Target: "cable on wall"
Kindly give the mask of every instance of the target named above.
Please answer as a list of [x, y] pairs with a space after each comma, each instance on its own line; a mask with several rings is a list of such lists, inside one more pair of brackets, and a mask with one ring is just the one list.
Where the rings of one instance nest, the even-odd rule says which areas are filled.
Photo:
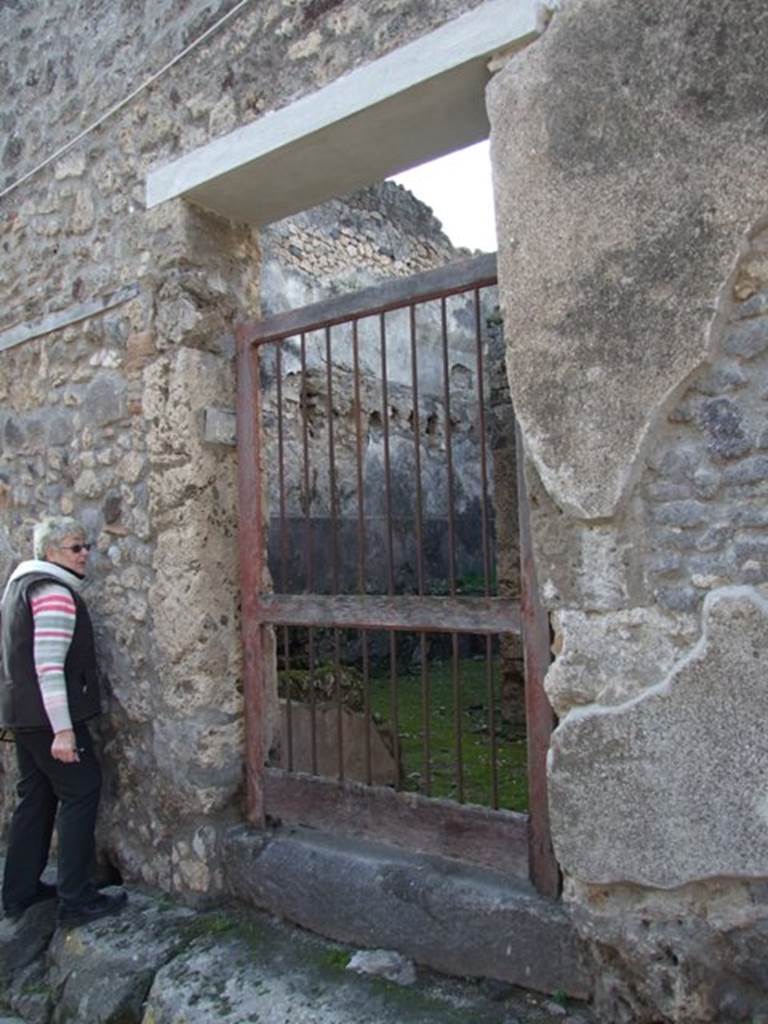
[[6, 196], [64, 154], [128, 104], [138, 95], [156, 81], [172, 67], [180, 61], [239, 12], [250, 0], [239, 0], [234, 7], [168, 62], [120, 101], [115, 104], [78, 134], [45, 159], [0, 192], [0, 201]]

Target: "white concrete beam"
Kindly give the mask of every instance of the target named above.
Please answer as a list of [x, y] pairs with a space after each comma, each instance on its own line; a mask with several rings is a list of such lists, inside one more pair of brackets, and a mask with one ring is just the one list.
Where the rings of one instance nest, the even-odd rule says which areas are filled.
[[413, 166], [485, 138], [489, 131], [483, 92], [489, 78], [487, 60], [494, 52], [531, 41], [541, 32], [541, 0], [489, 0], [451, 22], [373, 62], [351, 71], [322, 89], [215, 140], [149, 173], [145, 187], [149, 208], [171, 198], [184, 197], [229, 218], [258, 225], [268, 223], [365, 186]]

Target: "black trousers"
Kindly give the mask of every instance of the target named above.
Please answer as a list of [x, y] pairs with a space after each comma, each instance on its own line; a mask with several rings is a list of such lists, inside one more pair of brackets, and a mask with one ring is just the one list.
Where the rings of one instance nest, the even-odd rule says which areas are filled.
[[50, 731], [17, 732], [15, 736], [19, 772], [18, 801], [12, 817], [2, 890], [3, 905], [6, 909], [25, 906], [34, 898], [41, 875], [47, 864], [53, 830], [58, 810], [58, 897], [64, 904], [77, 905], [89, 900], [97, 893], [91, 877], [95, 862], [95, 826], [101, 786], [101, 772], [87, 724], [81, 723], [74, 726], [80, 761], [69, 765], [54, 759], [49, 751], [54, 737]]

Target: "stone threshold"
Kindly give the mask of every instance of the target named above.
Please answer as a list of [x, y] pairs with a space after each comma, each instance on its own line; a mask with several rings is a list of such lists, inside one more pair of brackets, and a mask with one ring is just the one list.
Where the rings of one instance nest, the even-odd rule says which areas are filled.
[[[16, 923], [0, 918], [0, 1024], [60, 1024], [63, 1020], [89, 1024], [193, 1024], [302, 1021], [323, 1024], [487, 1024], [591, 1024], [589, 1009], [562, 997], [555, 1002], [504, 983], [448, 978], [411, 965], [398, 982], [387, 972], [359, 974], [358, 970], [375, 971], [371, 956], [365, 969], [352, 948], [329, 942], [266, 914], [219, 902], [205, 910], [189, 908], [164, 896], [129, 889], [129, 901], [123, 913], [75, 928], [55, 928], [55, 901], [35, 905]], [[398, 959], [380, 953], [378, 961]]]
[[266, 832], [239, 825], [222, 836], [223, 869], [229, 891], [239, 902], [273, 912], [311, 931], [343, 943], [391, 949], [437, 971], [458, 976], [495, 979], [544, 993], [563, 993], [579, 999], [589, 998], [592, 985], [584, 968], [577, 933], [563, 904], [540, 897], [532, 886], [487, 869], [472, 867], [450, 859], [410, 852], [381, 843], [334, 836], [311, 829], [282, 827]]

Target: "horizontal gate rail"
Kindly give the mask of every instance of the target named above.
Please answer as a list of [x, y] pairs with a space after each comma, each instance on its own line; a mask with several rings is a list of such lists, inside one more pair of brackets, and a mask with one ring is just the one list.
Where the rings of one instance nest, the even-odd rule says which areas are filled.
[[328, 828], [329, 822], [344, 834], [388, 842], [420, 852], [463, 860], [528, 881], [528, 815], [425, 797], [415, 793], [396, 792], [389, 788], [334, 780], [267, 767], [264, 782], [265, 811], [269, 818], [289, 825]]
[[346, 294], [289, 312], [244, 325], [241, 329], [243, 342], [258, 344], [276, 341], [298, 333], [308, 334], [315, 330], [340, 324], [357, 318], [370, 317], [414, 303], [419, 303], [463, 292], [470, 288], [481, 288], [496, 284], [496, 253], [490, 253], [407, 278], [394, 280], [354, 293]]
[[465, 597], [448, 597], [401, 595], [395, 597], [364, 595], [317, 595], [261, 594], [258, 598], [258, 615], [264, 623], [289, 626], [354, 628], [491, 635], [503, 633], [521, 634], [520, 604], [503, 598]]

